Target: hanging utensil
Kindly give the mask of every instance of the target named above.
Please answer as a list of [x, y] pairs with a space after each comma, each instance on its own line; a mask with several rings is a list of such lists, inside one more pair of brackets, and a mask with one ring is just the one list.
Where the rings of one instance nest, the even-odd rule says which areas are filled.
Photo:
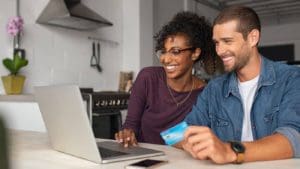
[[99, 72], [102, 72], [102, 69], [100, 65], [100, 53], [101, 55], [100, 51], [101, 47], [100, 48], [100, 44], [98, 41], [97, 46], [97, 66], [96, 66]]
[[90, 61], [90, 65], [91, 67], [95, 67], [97, 65], [98, 61], [96, 55], [95, 42], [93, 42], [92, 45], [92, 55]]

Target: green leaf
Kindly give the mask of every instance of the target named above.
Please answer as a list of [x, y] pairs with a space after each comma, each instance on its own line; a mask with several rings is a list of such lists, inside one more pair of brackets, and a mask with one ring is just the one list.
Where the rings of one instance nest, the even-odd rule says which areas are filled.
[[13, 59], [9, 58], [7, 58], [3, 59], [3, 65], [9, 70], [12, 75], [17, 75], [20, 69], [25, 66], [28, 65], [28, 60], [24, 58], [21, 58], [17, 53], [16, 55], [14, 55]]
[[12, 73], [10, 74], [15, 74], [16, 73], [14, 64], [12, 59], [8, 58], [7, 58], [3, 60], [3, 63], [6, 68]]

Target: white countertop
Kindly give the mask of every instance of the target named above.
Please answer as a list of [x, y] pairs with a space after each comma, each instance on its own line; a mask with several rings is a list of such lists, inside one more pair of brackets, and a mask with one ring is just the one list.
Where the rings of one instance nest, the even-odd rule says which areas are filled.
[[[22, 131], [10, 131], [11, 140], [10, 151], [12, 169], [119, 169], [117, 168], [123, 169], [125, 165], [135, 162], [140, 160], [132, 160], [101, 165], [58, 152], [50, 148], [48, 138], [46, 133]], [[243, 169], [295, 169], [300, 166], [300, 159], [295, 159], [271, 161], [259, 162], [246, 163], [239, 165], [232, 164], [224, 165], [218, 165], [214, 164], [209, 161], [202, 161], [193, 159], [190, 155], [181, 150], [171, 147], [159, 145], [145, 144], [140, 144], [140, 146], [163, 150], [167, 155], [153, 158], [151, 159], [168, 159], [168, 163], [159, 167], [162, 169], [210, 169], [230, 169], [234, 168]]]

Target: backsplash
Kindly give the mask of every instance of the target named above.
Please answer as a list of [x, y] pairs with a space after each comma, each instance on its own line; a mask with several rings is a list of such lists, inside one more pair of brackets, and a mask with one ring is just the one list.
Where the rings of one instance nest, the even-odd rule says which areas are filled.
[[[40, 13], [46, 5], [49, 0], [21, 0], [20, 9], [21, 16], [24, 18], [24, 33], [22, 36], [21, 45], [26, 51], [26, 56], [29, 61], [29, 65], [20, 72], [25, 75], [26, 79], [23, 93], [33, 93], [33, 86], [57, 84], [77, 84], [81, 87], [92, 87], [96, 90], [118, 90], [119, 73], [122, 65], [122, 31], [120, 31], [122, 27], [122, 2], [117, 2], [120, 0], [90, 0], [88, 5], [95, 11], [109, 19], [114, 25], [111, 27], [104, 27], [94, 31], [86, 32], [36, 24], [36, 20]], [[6, 25], [8, 18], [15, 16], [15, 2], [10, 0], [1, 0], [0, 3], [0, 57], [1, 61], [5, 57], [12, 56], [12, 38], [7, 35], [6, 30]], [[106, 42], [101, 42], [101, 59], [100, 63], [103, 70], [101, 73], [90, 67], [90, 58], [92, 54], [92, 41], [87, 38], [90, 36], [115, 41], [119, 45], [113, 45]], [[8, 73], [1, 64], [0, 69], [0, 76], [8, 74]], [[1, 82], [0, 83], [0, 94], [5, 93]]]

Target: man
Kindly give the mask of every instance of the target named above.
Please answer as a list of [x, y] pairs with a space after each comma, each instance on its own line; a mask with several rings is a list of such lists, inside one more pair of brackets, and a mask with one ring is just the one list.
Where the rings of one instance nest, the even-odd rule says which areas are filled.
[[184, 134], [185, 138], [179, 146], [191, 154], [194, 158], [201, 159], [208, 159], [220, 164], [229, 163], [239, 163], [253, 161], [283, 159], [295, 157], [300, 157], [300, 69], [268, 60], [259, 54], [257, 46], [260, 38], [261, 28], [259, 19], [257, 15], [251, 8], [238, 6], [233, 6], [222, 11], [214, 21], [213, 30], [213, 37], [216, 47], [216, 52], [223, 61], [225, 71], [228, 73], [211, 81], [198, 98], [197, 102], [192, 111], [185, 120], [190, 126]]

